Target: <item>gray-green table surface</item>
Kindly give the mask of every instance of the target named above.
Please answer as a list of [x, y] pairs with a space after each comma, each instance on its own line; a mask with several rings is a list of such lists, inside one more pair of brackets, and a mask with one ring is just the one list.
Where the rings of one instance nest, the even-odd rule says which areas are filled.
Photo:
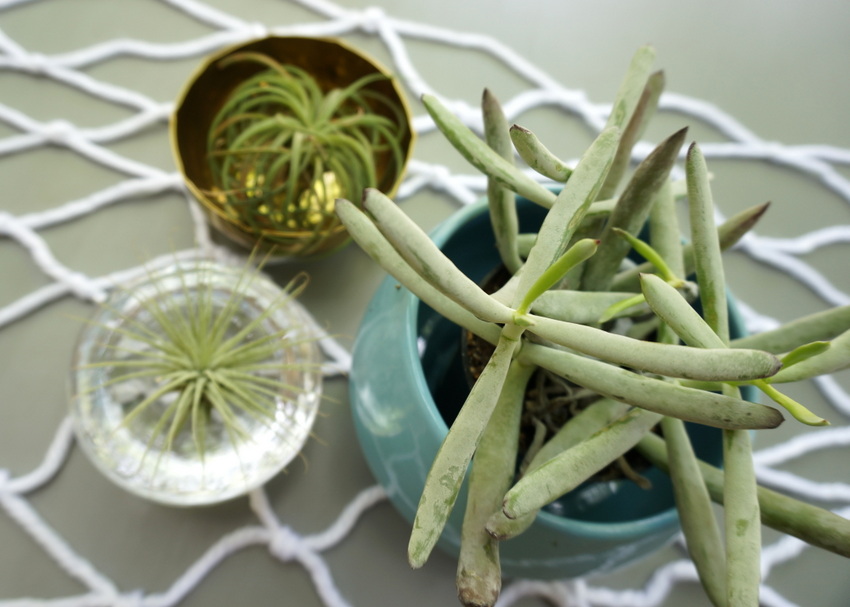
[[[843, 1], [785, 2], [732, 1], [556, 2], [551, 0], [434, 2], [391, 0], [381, 6], [392, 17], [494, 37], [567, 87], [585, 90], [594, 103], [610, 101], [634, 49], [651, 42], [667, 75], [668, 90], [716, 104], [766, 141], [850, 147], [850, 84], [846, 76], [850, 47], [850, 4]], [[100, 475], [76, 448], [56, 478], [26, 498], [71, 547], [125, 591], [163, 592], [217, 539], [240, 526], [257, 523], [244, 497], [215, 507], [184, 510], [155, 505], [123, 492]], [[38, 465], [67, 411], [66, 376], [81, 317], [94, 308], [68, 296], [0, 330], [0, 468], [21, 475]], [[24, 48], [48, 56], [119, 38], [175, 43], [214, 31], [160, 0], [38, 0], [18, 3], [0, 2], [0, 31]], [[39, 231], [60, 261], [71, 268], [96, 277], [193, 245], [193, 226], [183, 194], [169, 191], [128, 200], [81, 219]], [[455, 605], [453, 560], [436, 554], [422, 571], [410, 571], [405, 560], [407, 525], [385, 501], [368, 511], [342, 544], [323, 554], [340, 591], [352, 605]], [[324, 531], [360, 491], [374, 484], [353, 434], [344, 379], [327, 381], [328, 401], [301, 461], [266, 486], [277, 516], [300, 534]], [[713, 161], [716, 201], [726, 214], [768, 199], [774, 203], [761, 231], [780, 238], [850, 221], [847, 202], [815, 180], [791, 169], [755, 160]], [[56, 145], [0, 156], [0, 209], [17, 216], [90, 195], [124, 178], [117, 172], [98, 166]], [[280, 563], [260, 547], [237, 552], [209, 574], [182, 605], [322, 605], [305, 570], [296, 563]], [[354, 246], [330, 258], [275, 267], [276, 279], [305, 269], [313, 279], [302, 301], [323, 325], [350, 347], [361, 315], [383, 274]], [[508, 100], [528, 84], [485, 53], [406, 38], [411, 58], [429, 84], [444, 95], [476, 104], [484, 86]], [[0, 68], [0, 102], [39, 121], [67, 120], [84, 129], [107, 125], [131, 116], [132, 111], [36, 75]], [[29, 536], [0, 511], [0, 599], [74, 597], [86, 589], [62, 571]], [[844, 606], [850, 595], [847, 560], [810, 549], [799, 558], [774, 570], [766, 581], [792, 602], [804, 606]], [[728, 271], [735, 294], [762, 312], [783, 320], [826, 305], [792, 280], [734, 253], [740, 263]], [[155, 60], [120, 55], [84, 68], [86, 75], [171, 102], [201, 57]], [[50, 282], [20, 245], [0, 236], [0, 305], [5, 305]], [[326, 19], [300, 4], [281, 0], [207, 0], [208, 6], [271, 27]], [[521, 118], [559, 154], [573, 158], [588, 141], [589, 129], [552, 108], [537, 108]], [[164, 120], [138, 134], [106, 147], [165, 171], [174, 171]], [[845, 451], [829, 450], [790, 464], [787, 469], [820, 480], [850, 481]], [[400, 203], [417, 222], [429, 229], [458, 206], [446, 194], [428, 189]], [[850, 291], [847, 242], [804, 257], [844, 291]], [[592, 583], [616, 588], [642, 587], [657, 566], [682, 554], [673, 547], [641, 564]], [[420, 139], [415, 156], [467, 174], [475, 172], [434, 134]], [[675, 587], [664, 605], [709, 605], [694, 584]], [[647, 137], [657, 138], [693, 121], [678, 113], [667, 113]], [[387, 52], [372, 34], [346, 35], [347, 39], [387, 61]], [[758, 435], [760, 447], [807, 430], [789, 422], [775, 433]], [[804, 386], [793, 392], [824, 414], [823, 401], [814, 388]], [[702, 141], [723, 141], [715, 130], [693, 123], [692, 136]], [[337, 4], [354, 10], [370, 6], [364, 0], [343, 0]], [[0, 123], [0, 140], [20, 134], [14, 126]], [[525, 607], [548, 604], [530, 597], [516, 604]], [[846, 424], [840, 413], [831, 412], [833, 423]], [[850, 388], [847, 374], [837, 375]], [[414, 100], [414, 114], [424, 113]]]

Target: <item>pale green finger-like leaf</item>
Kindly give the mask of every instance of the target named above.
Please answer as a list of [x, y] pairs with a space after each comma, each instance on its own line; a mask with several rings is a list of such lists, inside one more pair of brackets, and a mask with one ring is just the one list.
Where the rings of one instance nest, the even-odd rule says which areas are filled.
[[565, 250], [582, 221], [584, 214], [595, 197], [610, 166], [619, 140], [619, 131], [613, 127], [602, 132], [583, 155], [569, 180], [543, 221], [535, 245], [531, 250], [520, 274], [512, 307], [517, 307], [532, 285]]
[[802, 345], [789, 352], [781, 357], [781, 361], [783, 365], [783, 369], [787, 369], [792, 366], [800, 363], [822, 354], [830, 348], [832, 342], [826, 341], [820, 341]]
[[448, 141], [475, 167], [485, 174], [492, 177], [505, 186], [534, 202], [548, 208], [553, 204], [555, 197], [553, 193], [517, 168], [513, 163], [507, 161], [494, 151], [454, 115], [435, 97], [426, 94], [422, 96], [422, 103]]
[[698, 462], [689, 439], [683, 421], [665, 416], [661, 423], [669, 458], [669, 471], [673, 485], [677, 509], [690, 556], [694, 562], [703, 586], [714, 604], [718, 606], [726, 605], [726, 557], [719, 527], [711, 506], [711, 500], [701, 475]]
[[[532, 311], [536, 314], [559, 320], [581, 324], [594, 324], [598, 322], [601, 315], [611, 307], [634, 296], [632, 292], [597, 292], [577, 291], [570, 289], [548, 291], [535, 300], [532, 306]], [[644, 305], [629, 309], [627, 315], [640, 315], [647, 314], [650, 310]]]
[[[724, 348], [709, 349], [660, 343], [635, 339], [586, 326], [531, 315], [532, 324], [527, 330], [545, 339], [602, 360], [655, 374], [681, 378], [726, 381], [742, 381], [772, 376], [780, 368], [780, 362], [774, 355], [758, 350], [743, 350]], [[738, 351], [745, 355], [737, 356]]]
[[526, 314], [534, 301], [554, 286], [572, 269], [592, 256], [598, 248], [598, 241], [591, 239], [582, 239], [574, 244], [548, 267], [530, 287], [517, 309], [518, 314]]
[[[517, 247], [518, 223], [515, 193], [502, 185], [499, 181], [492, 177], [488, 177], [487, 195], [491, 221], [498, 251], [503, 264], [511, 274], [517, 273], [522, 264]], [[513, 151], [507, 120], [498, 101], [486, 88], [482, 100], [482, 111], [486, 144], [508, 162], [513, 164]]]
[[456, 580], [459, 598], [463, 604], [477, 606], [494, 604], [499, 594], [501, 586], [501, 573], [498, 542], [486, 532], [485, 524], [490, 514], [500, 509], [503, 496], [510, 486], [514, 477], [518, 449], [519, 429], [527, 382], [537, 368], [513, 361], [506, 376], [502, 391], [475, 453], [469, 478], [467, 503], [461, 533], [461, 541]]
[[775, 409], [759, 404], [735, 399], [719, 394], [677, 385], [673, 383], [641, 375], [586, 357], [527, 342], [518, 355], [522, 359], [548, 369], [572, 382], [619, 401], [659, 413], [720, 428], [774, 428], [783, 422], [782, 415]]
[[625, 129], [642, 97], [648, 80], [655, 57], [655, 49], [648, 45], [639, 48], [632, 57], [629, 67], [615, 97], [606, 127], [616, 126], [621, 130]]
[[714, 208], [707, 167], [703, 156], [698, 146], [694, 143], [689, 147], [686, 163], [686, 175], [688, 186], [689, 211], [696, 278], [700, 288], [700, 299], [703, 310], [703, 317], [708, 325], [720, 338], [725, 345], [729, 342], [728, 313], [724, 272], [714, 216]]
[[657, 276], [650, 274], [642, 274], [641, 279], [641, 287], [648, 303], [658, 316], [673, 329], [686, 344], [700, 348], [725, 348], [726, 344], [680, 294], [677, 290]]
[[778, 390], [765, 380], [756, 380], [751, 382], [773, 400], [789, 411], [793, 417], [802, 423], [813, 426], [819, 426], [830, 425], [827, 420], [815, 414], [803, 405], [792, 398], [783, 393]]
[[757, 488], [749, 432], [740, 430], [725, 430], [723, 434], [724, 452], [724, 481], [723, 500], [725, 517], [727, 568], [727, 601], [728, 605], [758, 606], [761, 575], [761, 529]]
[[605, 323], [615, 318], [627, 315], [629, 311], [639, 307], [646, 308], [640, 304], [645, 304], [645, 297], [641, 294], [634, 294], [628, 298], [617, 301], [603, 311], [596, 322], [600, 323]]
[[610, 172], [599, 194], [602, 198], [614, 195], [620, 183], [622, 178], [629, 166], [633, 147], [640, 138], [649, 122], [656, 112], [658, 103], [665, 84], [663, 72], [655, 72], [649, 76], [635, 108], [627, 124]]
[[418, 226], [400, 210], [396, 204], [378, 190], [367, 189], [364, 199], [364, 208], [372, 217], [375, 225], [410, 266], [423, 278], [447, 296], [467, 309], [480, 318], [492, 322], [505, 323], [512, 322], [513, 310], [501, 304], [484, 292], [478, 285], [459, 270]]
[[[686, 344], [701, 348], [721, 348], [725, 347], [721, 339], [683, 298], [675, 289], [656, 276], [650, 275], [641, 275], [642, 285], [648, 303], [660, 318], [673, 329]], [[813, 413], [800, 403], [776, 390], [765, 379], [756, 379], [751, 382], [777, 403], [789, 411], [795, 419], [808, 425], [827, 425], [827, 421]]]
[[501, 336], [494, 352], [474, 386], [438, 451], [427, 476], [414, 521], [408, 547], [408, 559], [411, 566], [417, 568], [424, 564], [437, 542], [454, 505], [469, 463], [496, 404], [521, 333], [514, 335], [505, 335], [512, 326], [508, 326]]
[[498, 341], [499, 331], [497, 326], [481, 320], [449, 298], [426, 281], [405, 261], [375, 226], [370, 219], [351, 202], [340, 198], [336, 203], [337, 213], [354, 241], [374, 260], [415, 295], [446, 318], [494, 344]]
[[[626, 413], [630, 406], [607, 398], [602, 398], [578, 413], [564, 424], [555, 434], [535, 455], [529, 465], [526, 473], [533, 471], [563, 451], [572, 447], [594, 434]], [[486, 526], [487, 532], [495, 538], [502, 540], [517, 536], [530, 526], [536, 517], [537, 511], [530, 512], [526, 515], [512, 519], [506, 518], [500, 507], [488, 520]]]
[[672, 280], [676, 277], [683, 277], [687, 276], [683, 254], [683, 247], [676, 206], [676, 198], [672, 182], [668, 181], [663, 184], [654, 200], [648, 221], [652, 248], [662, 260], [663, 264], [667, 269], [662, 275], [668, 280]]
[[787, 356], [795, 356], [774, 377], [770, 378], [770, 383], [779, 383], [803, 380], [839, 371], [850, 367], [850, 330], [828, 342], [817, 342], [796, 349]]
[[616, 227], [613, 232], [627, 241], [634, 251], [646, 259], [657, 271], [659, 276], [669, 283], [674, 283], [683, 279], [674, 273], [665, 260], [652, 246], [629, 233]]
[[653, 201], [663, 185], [669, 178], [670, 173], [676, 161], [687, 131], [682, 129], [661, 142], [637, 168], [617, 203], [600, 237], [601, 243], [598, 253], [587, 263], [582, 280], [582, 289], [592, 291], [608, 290], [616, 273], [630, 248], [630, 244], [612, 234], [614, 229], [618, 228], [630, 233], [638, 233], [649, 215]]
[[[745, 210], [728, 219], [716, 228], [721, 250], [727, 250], [736, 244], [757, 222], [767, 209], [769, 205], [765, 203]], [[636, 288], [639, 281], [639, 274], [652, 272], [652, 265], [646, 262], [633, 268], [618, 273], [611, 285], [612, 290], [625, 290]], [[683, 247], [685, 269], [677, 275], [688, 275], [693, 272], [694, 264], [694, 251], [693, 244], [688, 244]], [[775, 353], [779, 353], [787, 350], [771, 350], [765, 348], [758, 349], [767, 349]], [[817, 338], [807, 340], [812, 341]]]
[[785, 353], [811, 342], [830, 340], [845, 332], [850, 330], [850, 305], [827, 309], [820, 312], [803, 317], [788, 323], [777, 329], [737, 339], [732, 341], [732, 347], [747, 347], [761, 349], [778, 354]]
[[584, 441], [552, 458], [538, 468], [526, 474], [505, 496], [502, 509], [506, 517], [515, 519], [539, 509], [573, 489], [637, 444], [641, 437], [660, 421], [661, 415], [637, 408]]
[[[807, 543], [845, 557], [850, 558], [850, 521], [830, 511], [791, 497], [759, 486], [757, 492], [762, 523], [772, 528], [795, 537]], [[667, 449], [662, 438], [653, 434], [646, 434], [638, 444], [638, 449], [654, 465], [663, 470], [669, 470]], [[716, 503], [722, 503], [723, 497], [724, 472], [700, 460], [699, 465], [702, 476], [712, 498]]]
[[510, 137], [521, 158], [528, 164], [531, 169], [552, 180], [559, 183], [565, 183], [573, 171], [568, 167], [547, 148], [543, 145], [534, 133], [516, 124], [510, 127]]

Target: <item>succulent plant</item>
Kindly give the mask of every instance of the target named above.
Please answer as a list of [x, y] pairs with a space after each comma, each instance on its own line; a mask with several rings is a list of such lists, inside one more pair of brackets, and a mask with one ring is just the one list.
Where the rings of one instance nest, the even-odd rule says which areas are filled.
[[[671, 474], [683, 530], [706, 592], [715, 605], [758, 605], [761, 537], [759, 519], [821, 547], [850, 557], [850, 522], [831, 513], [756, 487], [749, 431], [777, 427], [784, 419], [778, 408], [741, 399], [740, 387], [752, 384], [801, 422], [815, 426], [828, 423], [778, 390], [776, 385], [835, 371], [850, 364], [843, 347], [850, 328], [850, 308], [840, 308], [795, 322], [791, 327], [737, 342], [729, 340], [726, 284], [720, 254], [750, 229], [767, 207], [760, 204], [715, 227], [707, 165], [696, 143], [687, 150], [684, 182], [670, 180], [687, 133], [680, 131], [658, 144], [621, 187], [634, 145], [652, 115], [663, 86], [661, 73], [651, 73], [654, 50], [640, 48], [616, 97], [607, 125], [573, 168], [550, 153], [531, 131], [508, 124], [494, 96], [484, 92], [484, 141], [467, 128], [434, 97], [423, 96], [423, 103], [443, 134], [466, 159], [489, 177], [488, 198], [497, 247], [511, 278], [491, 295], [464, 275], [391, 200], [372, 189], [365, 193], [362, 206], [339, 200], [336, 210], [356, 242], [394, 277], [436, 311], [495, 347], [449, 430], [428, 474], [411, 534], [408, 557], [413, 568], [422, 566], [439, 538], [471, 462], [468, 499], [458, 569], [458, 595], [466, 605], [493, 605], [501, 588], [497, 542], [523, 532], [541, 509], [635, 447]], [[528, 380], [538, 367], [564, 379], [593, 402], [544, 441], [534, 440], [520, 470], [516, 468], [519, 428]], [[724, 472], [696, 461], [683, 421], [723, 428]], [[516, 194], [549, 209], [537, 234], [517, 233]], [[683, 246], [676, 216], [676, 199], [687, 197], [691, 223], [690, 243]], [[559, 192], [546, 188], [515, 164], [515, 152], [533, 169], [561, 185]], [[719, 529], [709, 501], [713, 498], [725, 506], [725, 529]], [[625, 259], [632, 250], [645, 261], [635, 264]], [[637, 237], [645, 223], [649, 226], [647, 242]], [[662, 437], [651, 430], [660, 425]]]
[[231, 221], [270, 242], [281, 245], [280, 250], [289, 254], [306, 255], [316, 252], [328, 235], [342, 230], [333, 208], [335, 198], [357, 196], [365, 187], [381, 187], [382, 174], [392, 176], [401, 171], [405, 161], [403, 142], [407, 133], [403, 108], [369, 86], [387, 76], [379, 73], [364, 76], [344, 88], [325, 90], [315, 76], [296, 66], [282, 64], [263, 53], [244, 51], [222, 58], [218, 64], [223, 68], [241, 62], [260, 64], [262, 69], [236, 86], [215, 116], [208, 132], [207, 158], [214, 180], [213, 190], [207, 193]]

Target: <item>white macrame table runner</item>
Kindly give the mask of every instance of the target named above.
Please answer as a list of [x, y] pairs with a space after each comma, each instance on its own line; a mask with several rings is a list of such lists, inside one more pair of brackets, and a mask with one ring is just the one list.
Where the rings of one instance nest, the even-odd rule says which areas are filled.
[[[125, 175], [120, 182], [43, 210], [10, 214], [0, 198], [0, 256], [22, 252], [48, 283], [12, 300], [0, 290], [0, 340], [6, 339], [11, 326], [50, 314], [51, 304], [68, 296], [87, 302], [100, 302], [110, 286], [145, 270], [142, 266], [93, 277], [65, 264], [50, 248], [41, 232], [61, 223], [85, 221], [110, 206], [167, 192], [185, 194], [179, 174], [123, 155], [108, 146], [112, 143], [143, 136], [151, 126], [166, 124], [173, 103], [156, 101], [142, 92], [93, 77], [86, 69], [122, 56], [147, 62], [195, 59], [229, 44], [272, 33], [341, 36], [355, 33], [382, 47], [414, 98], [424, 92], [441, 93], [428, 85], [408, 51], [409, 40], [424, 41], [461, 52], [481, 52], [529, 83], [523, 92], [503, 101], [511, 119], [543, 106], [574, 116], [595, 131], [604, 123], [608, 105], [592, 103], [584, 93], [565, 88], [501, 41], [394, 18], [390, 9], [349, 10], [322, 0], [302, 0], [293, 3], [313, 16], [300, 24], [250, 22], [198, 0], [141, 0], [167, 6], [182, 17], [202, 23], [211, 33], [166, 44], [120, 37], [49, 56], [26, 48], [2, 30], [2, 16], [49, 0], [0, 0], [0, 71], [49, 80], [132, 112], [131, 117], [85, 129], [65, 117], [42, 122], [28, 115], [26, 107], [8, 106], [0, 89], [0, 122], [8, 128], [0, 134], [0, 164], [24, 153], [48, 147], [65, 149], [82, 159]], [[33, 542], [60, 566], [54, 574], [74, 577], [85, 590], [64, 597], [11, 596], [0, 586], [0, 607], [44, 606], [102, 606], [167, 607], [184, 601], [230, 556], [255, 545], [266, 546], [271, 558], [300, 564], [313, 583], [317, 604], [339, 607], [352, 604], [324, 552], [345, 542], [366, 511], [386, 499], [381, 487], [365, 485], [328, 528], [316, 533], [298, 532], [276, 511], [263, 488], [252, 493], [248, 502], [256, 522], [229, 531], [210, 543], [198, 545], [198, 559], [184, 570], [175, 571], [172, 584], [162, 593], [118, 585], [76, 549], [33, 505], [34, 493], [46, 500], [74, 445], [69, 421], [60, 423], [40, 465], [30, 470], [17, 470], [11, 455], [0, 449], [0, 513], [22, 529], [16, 542]], [[812, 178], [829, 195], [850, 203], [850, 184], [840, 169], [850, 163], [850, 150], [826, 145], [786, 145], [765, 141], [713, 105], [669, 92], [662, 98], [662, 110], [688, 114], [723, 135], [723, 141], [700, 143], [708, 158], [766, 160]], [[806, 432], [757, 453], [758, 476], [763, 483], [834, 507], [850, 517], [850, 483], [809, 481], [779, 466], [820, 450], [844, 450], [830, 461], [845, 460], [850, 446], [850, 398], [836, 378], [822, 378], [816, 386], [831, 404], [834, 427]], [[681, 557], [660, 566], [643, 586], [627, 589], [608, 589], [604, 580], [555, 582], [512, 581], [503, 592], [499, 607], [547, 603], [559, 606], [662, 606], [675, 585], [695, 581], [693, 566]], [[806, 255], [850, 242], [850, 213], [842, 224], [826, 226], [793, 239], [751, 234], [738, 249], [759, 262], [773, 265], [829, 305], [848, 305], [847, 282], [834, 284], [806, 262]], [[458, 204], [467, 204], [479, 198], [485, 186], [481, 176], [460, 173], [416, 155], [397, 199], [413, 199], [428, 189]], [[794, 538], [782, 537], [765, 546], [763, 604], [775, 607], [795, 605], [773, 587], [772, 569], [799, 556], [807, 547]], [[199, 211], [186, 195], [194, 222], [196, 247], [143, 262], [147, 268], [181, 257], [231, 255], [211, 240]], [[350, 355], [330, 336], [322, 343], [328, 358], [328, 376], [348, 369]], [[478, 109], [466, 101], [446, 99], [452, 108], [472, 127], [479, 127]], [[775, 320], [744, 306], [752, 331], [774, 327]], [[417, 114], [414, 128], [422, 134], [435, 130], [428, 116]], [[0, 425], [6, 408], [35, 405], [10, 399], [0, 404]], [[13, 554], [21, 547], [14, 542], [0, 545], [0, 553]], [[399, 597], [382, 597], [374, 604], [405, 604]], [[67, 369], [45, 369], [63, 378]], [[49, 178], [50, 166], [34, 179]], [[822, 583], [847, 585], [847, 580], [829, 580]], [[57, 409], [65, 403], [38, 403]], [[278, 604], [291, 605], [284, 592]], [[359, 567], [370, 566], [366, 554]]]

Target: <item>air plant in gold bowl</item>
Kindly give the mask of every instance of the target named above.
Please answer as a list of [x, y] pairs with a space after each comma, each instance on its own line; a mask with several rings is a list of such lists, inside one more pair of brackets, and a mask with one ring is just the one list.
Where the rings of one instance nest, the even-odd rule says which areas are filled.
[[339, 196], [356, 198], [366, 186], [393, 193], [399, 182], [410, 152], [413, 138], [407, 108], [396, 82], [378, 65], [336, 41], [307, 38], [269, 38], [222, 52], [209, 60], [181, 98], [171, 126], [175, 152], [190, 189], [203, 204], [213, 224], [230, 237], [251, 248], [257, 245], [273, 246], [279, 256], [317, 256], [334, 250], [348, 242], [346, 232], [334, 213], [333, 202]]

